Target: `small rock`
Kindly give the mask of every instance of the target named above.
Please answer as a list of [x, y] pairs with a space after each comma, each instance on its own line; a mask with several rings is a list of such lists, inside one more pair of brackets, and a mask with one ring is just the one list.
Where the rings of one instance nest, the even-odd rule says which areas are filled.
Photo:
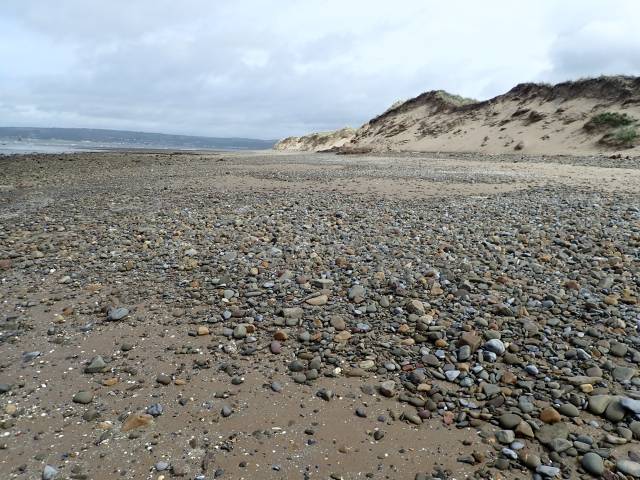
[[304, 302], [307, 304], [313, 306], [322, 306], [328, 303], [328, 296], [326, 295], [320, 295], [308, 299]]
[[561, 420], [561, 416], [559, 412], [552, 407], [547, 407], [541, 412], [539, 417], [542, 422], [549, 424], [553, 424], [558, 422]]
[[588, 452], [582, 457], [581, 461], [581, 465], [587, 473], [598, 477], [602, 475], [604, 471], [604, 465], [603, 460], [601, 456], [593, 452]]
[[45, 465], [45, 466], [42, 472], [42, 480], [53, 480], [58, 474], [58, 470], [54, 467], [50, 465]]
[[130, 414], [125, 420], [121, 428], [122, 431], [125, 432], [139, 428], [148, 426], [153, 423], [153, 417], [148, 414]]
[[236, 339], [242, 339], [246, 338], [247, 334], [247, 330], [245, 325], [240, 324], [235, 327], [233, 331], [233, 337]]
[[156, 417], [162, 415], [163, 411], [164, 410], [162, 405], [158, 403], [156, 403], [149, 405], [146, 409], [146, 413], [154, 417]]
[[379, 386], [379, 391], [382, 395], [386, 397], [390, 397], [394, 396], [395, 392], [395, 388], [396, 384], [393, 380], [383, 381]]
[[74, 395], [72, 400], [76, 403], [83, 404], [88, 404], [92, 402], [94, 397], [92, 393], [87, 391], [80, 391]]
[[91, 374], [105, 371], [107, 366], [104, 360], [101, 356], [95, 356], [90, 362], [85, 368], [83, 372]]
[[116, 321], [120, 320], [124, 318], [129, 314], [129, 310], [127, 308], [123, 307], [120, 307], [109, 310], [107, 318], [107, 320], [112, 321]]
[[515, 435], [514, 431], [510, 430], [500, 430], [495, 433], [496, 440], [500, 443], [503, 444], [511, 444], [515, 439]]
[[500, 340], [494, 338], [485, 343], [484, 348], [490, 352], [494, 353], [499, 356], [504, 354], [506, 349], [504, 343]]
[[275, 340], [270, 343], [270, 349], [271, 353], [276, 354], [280, 354], [282, 351], [282, 345], [279, 341]]
[[631, 460], [623, 459], [619, 459], [616, 463], [616, 469], [626, 475], [630, 475], [634, 477], [640, 477], [640, 463]]
[[330, 401], [333, 397], [334, 395], [333, 391], [323, 388], [316, 393], [318, 397], [326, 401]]

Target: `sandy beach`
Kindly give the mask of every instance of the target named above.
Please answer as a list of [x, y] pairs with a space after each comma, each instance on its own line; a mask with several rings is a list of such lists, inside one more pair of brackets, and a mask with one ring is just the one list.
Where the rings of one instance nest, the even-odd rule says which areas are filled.
[[637, 420], [639, 333], [640, 163], [632, 159], [424, 154], [371, 156], [266, 152], [220, 153], [103, 152], [54, 155], [7, 156], [0, 158], [0, 408], [0, 477], [10, 479], [41, 478], [49, 466], [70, 479], [269, 478], [278, 479], [523, 478], [531, 473], [578, 479], [597, 452], [604, 469], [638, 460], [627, 455], [640, 430]]

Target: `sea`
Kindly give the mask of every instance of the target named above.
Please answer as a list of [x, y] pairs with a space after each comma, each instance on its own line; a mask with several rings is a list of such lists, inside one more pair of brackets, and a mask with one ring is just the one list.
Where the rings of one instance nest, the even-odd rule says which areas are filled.
[[[44, 153], [96, 152], [110, 150], [127, 150], [132, 149], [181, 151], [208, 150], [207, 148], [189, 148], [164, 145], [125, 143], [111, 143], [86, 141], [72, 142], [61, 140], [37, 140], [33, 139], [13, 140], [8, 140], [0, 139], [0, 155]], [[215, 151], [226, 150], [236, 150], [228, 148], [216, 148]]]

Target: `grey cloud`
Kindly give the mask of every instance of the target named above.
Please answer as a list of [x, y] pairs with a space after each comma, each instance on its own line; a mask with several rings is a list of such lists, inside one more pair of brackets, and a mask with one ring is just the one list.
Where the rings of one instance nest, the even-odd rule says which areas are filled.
[[[624, 15], [608, 10], [602, 21], [605, 1], [567, 2], [518, 2], [432, 1], [408, 0], [403, 2], [318, 0], [184, 1], [153, 0], [88, 2], [80, 0], [65, 0], [57, 2], [7, 0], [0, 7], [0, 44], [11, 43], [11, 49], [0, 47], [0, 62], [16, 66], [0, 73], [0, 114], [3, 124], [123, 128], [210, 135], [232, 135], [271, 138], [350, 125], [357, 126], [396, 101], [436, 87], [480, 99], [495, 95], [522, 81], [549, 80], [603, 73], [638, 73], [639, 42], [615, 31], [637, 32], [640, 7], [633, 2], [624, 2]], [[566, 14], [580, 5], [579, 15]]]

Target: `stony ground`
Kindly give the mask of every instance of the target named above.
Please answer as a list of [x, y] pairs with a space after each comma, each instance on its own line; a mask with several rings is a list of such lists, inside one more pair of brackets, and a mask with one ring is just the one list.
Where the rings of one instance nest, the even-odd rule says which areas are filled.
[[377, 157], [275, 154], [178, 154], [130, 152], [0, 158], [0, 479], [213, 479], [356, 479], [640, 477], [640, 332], [640, 162], [632, 159], [409, 156]]

